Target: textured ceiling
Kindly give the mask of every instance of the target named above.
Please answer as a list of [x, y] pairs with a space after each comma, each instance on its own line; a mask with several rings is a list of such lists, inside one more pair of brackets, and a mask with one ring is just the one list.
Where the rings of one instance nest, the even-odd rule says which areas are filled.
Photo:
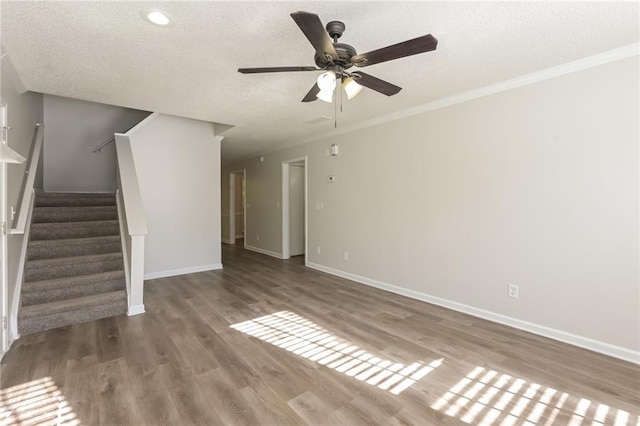
[[[361, 53], [429, 33], [440, 40], [437, 51], [368, 67], [364, 71], [405, 88], [397, 95], [389, 98], [367, 89], [345, 105], [338, 118], [341, 128], [473, 89], [630, 44], [638, 42], [638, 3], [518, 2], [102, 2], [1, 2], [2, 42], [28, 90], [235, 125], [225, 133], [222, 150], [224, 163], [333, 132], [333, 122], [319, 117], [333, 115], [333, 105], [318, 101], [304, 104], [299, 102], [315, 81], [316, 73], [290, 73], [243, 75], [236, 72], [238, 67], [313, 65], [313, 49], [288, 14], [300, 10], [317, 13], [323, 23], [341, 19], [347, 26], [341, 41], [352, 45]], [[157, 27], [143, 20], [139, 12], [148, 7], [158, 7], [174, 17], [171, 27]]]

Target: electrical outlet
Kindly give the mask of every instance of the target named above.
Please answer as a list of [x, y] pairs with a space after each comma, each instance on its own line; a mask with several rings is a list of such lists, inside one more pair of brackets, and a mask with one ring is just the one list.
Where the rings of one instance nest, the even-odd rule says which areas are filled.
[[316, 209], [319, 210], [323, 210], [324, 206], [323, 207], [323, 203], [322, 201], [318, 201], [316, 204]]
[[519, 286], [514, 284], [508, 284], [508, 296], [515, 299], [518, 299], [519, 295]]
[[321, 250], [320, 246], [317, 246], [317, 250], [316, 248], [317, 254], [321, 254]]
[[348, 261], [349, 257], [349, 254], [346, 250], [344, 253], [344, 260], [347, 261]]
[[279, 207], [280, 209], [280, 202], [277, 202], [276, 204], [278, 209]]
[[256, 241], [259, 241], [260, 239], [260, 237], [258, 233], [256, 236]]

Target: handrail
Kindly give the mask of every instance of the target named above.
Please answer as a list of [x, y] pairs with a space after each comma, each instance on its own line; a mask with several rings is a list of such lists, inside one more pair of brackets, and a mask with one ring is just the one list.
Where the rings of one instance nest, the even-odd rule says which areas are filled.
[[115, 142], [115, 135], [118, 134], [125, 134], [138, 125], [140, 123], [136, 123], [123, 132], [119, 133], [114, 133], [114, 136], [97, 146], [92, 152], [94, 153], [99, 152], [106, 146], [113, 142]]
[[9, 234], [24, 234], [26, 228], [29, 206], [31, 199], [30, 195], [33, 189], [35, 181], [36, 173], [42, 149], [44, 124], [40, 123], [36, 123], [30, 152], [25, 170], [25, 175], [18, 202], [17, 216], [12, 224], [12, 228]]
[[115, 142], [115, 137], [111, 137], [110, 139], [102, 143], [95, 148], [92, 152], [92, 153], [101, 152], [102, 149], [109, 144], [113, 142]]

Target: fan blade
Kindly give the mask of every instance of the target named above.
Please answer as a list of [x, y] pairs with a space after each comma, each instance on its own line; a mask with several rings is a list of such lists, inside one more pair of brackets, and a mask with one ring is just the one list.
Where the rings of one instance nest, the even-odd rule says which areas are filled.
[[396, 94], [402, 90], [402, 88], [380, 79], [370, 75], [364, 73], [360, 71], [351, 73], [357, 83], [363, 86], [381, 93], [388, 96], [391, 96]]
[[430, 34], [427, 35], [369, 52], [353, 56], [351, 62], [358, 67], [363, 67], [400, 58], [435, 50], [438, 42], [437, 39]]
[[302, 100], [302, 102], [311, 102], [317, 100], [317, 96], [316, 96], [320, 91], [320, 89], [316, 83], [309, 91]]
[[290, 15], [315, 49], [317, 54], [324, 58], [327, 54], [332, 59], [337, 59], [338, 55], [333, 45], [333, 44], [319, 18], [318, 15], [301, 11], [292, 13]]
[[308, 67], [289, 66], [291, 67], [275, 67], [253, 68], [239, 68], [238, 72], [245, 74], [258, 73], [287, 72], [306, 71], [323, 71], [322, 69], [306, 66]]

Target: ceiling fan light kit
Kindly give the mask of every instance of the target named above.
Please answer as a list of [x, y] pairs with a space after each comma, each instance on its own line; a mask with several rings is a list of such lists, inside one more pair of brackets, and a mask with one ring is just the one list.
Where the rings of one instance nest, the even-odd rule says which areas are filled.
[[316, 96], [316, 98], [328, 103], [332, 103], [333, 101], [333, 97], [334, 91], [332, 90], [326, 91], [320, 90]]
[[336, 75], [334, 71], [327, 71], [319, 76], [317, 80], [317, 84], [321, 91], [334, 91], [336, 84]]
[[342, 85], [347, 95], [347, 98], [350, 100], [359, 94], [363, 90], [363, 86], [357, 83], [353, 78], [354, 77], [349, 76], [343, 81]]

